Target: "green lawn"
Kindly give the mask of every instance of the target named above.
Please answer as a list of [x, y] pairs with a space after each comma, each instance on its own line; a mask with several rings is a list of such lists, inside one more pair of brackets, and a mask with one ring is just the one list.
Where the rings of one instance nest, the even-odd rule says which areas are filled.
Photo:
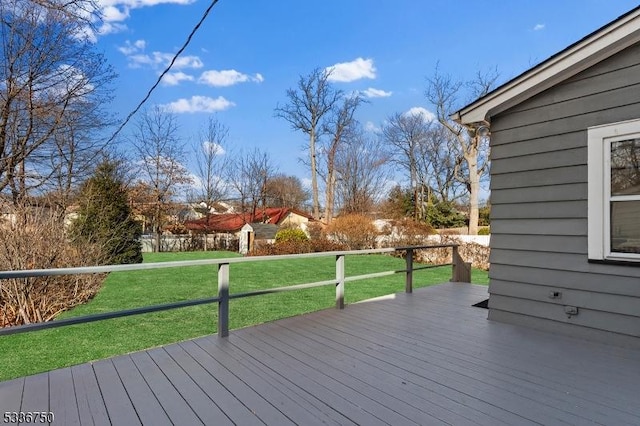
[[[0, 381], [192, 338], [217, 332], [217, 305], [209, 304], [186, 308], [0, 337]], [[62, 315], [69, 317], [191, 299], [215, 296], [217, 292], [216, 265], [111, 273], [106, 280], [103, 287], [93, 300]], [[335, 275], [334, 257], [242, 263], [230, 265], [230, 294], [260, 289], [333, 279]], [[335, 306], [335, 291], [333, 286], [317, 288], [234, 300], [230, 301], [230, 328], [239, 328]], [[397, 274], [389, 277], [346, 283], [345, 302], [349, 303], [404, 290], [404, 274]], [[347, 276], [351, 276], [404, 268], [404, 260], [384, 255], [347, 256], [345, 263]], [[144, 262], [155, 262], [229, 257], [238, 256], [230, 252], [145, 253]], [[414, 272], [414, 286], [419, 287], [445, 282], [451, 278], [451, 266]], [[473, 270], [472, 282], [485, 285], [489, 280], [485, 271]]]

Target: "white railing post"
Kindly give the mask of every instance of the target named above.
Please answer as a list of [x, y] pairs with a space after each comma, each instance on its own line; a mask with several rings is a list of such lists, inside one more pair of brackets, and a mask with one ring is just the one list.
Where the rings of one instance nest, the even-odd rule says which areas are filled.
[[344, 296], [345, 274], [345, 255], [337, 255], [336, 258], [336, 309], [344, 309]]
[[412, 293], [413, 275], [413, 249], [409, 247], [406, 251], [406, 268], [405, 291], [407, 293]]
[[229, 263], [222, 263], [218, 265], [218, 299], [219, 297], [218, 306], [218, 337], [227, 337], [229, 333]]

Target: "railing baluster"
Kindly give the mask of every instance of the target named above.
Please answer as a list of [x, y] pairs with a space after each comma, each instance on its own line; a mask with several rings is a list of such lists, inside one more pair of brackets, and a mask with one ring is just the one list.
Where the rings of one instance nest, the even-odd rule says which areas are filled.
[[406, 251], [406, 270], [405, 293], [412, 293], [413, 281], [413, 249], [409, 248]]
[[222, 263], [218, 265], [218, 295], [219, 299], [218, 304], [218, 337], [227, 337], [229, 333], [229, 263]]
[[336, 258], [336, 308], [340, 309], [344, 309], [344, 296], [345, 274], [345, 255], [337, 255]]

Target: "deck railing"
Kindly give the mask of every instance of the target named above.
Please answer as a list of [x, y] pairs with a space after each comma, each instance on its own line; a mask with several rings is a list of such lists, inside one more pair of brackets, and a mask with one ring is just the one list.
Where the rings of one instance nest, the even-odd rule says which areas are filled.
[[[217, 296], [143, 307], [113, 312], [109, 312], [10, 327], [0, 328], [0, 335], [6, 335], [77, 324], [199, 305], [218, 303], [218, 335], [222, 337], [229, 336], [229, 300], [268, 294], [333, 285], [336, 289], [335, 304], [338, 309], [344, 309], [345, 283], [360, 280], [382, 277], [400, 273], [405, 273], [405, 291], [410, 294], [413, 290], [413, 271], [452, 265], [452, 282], [470, 282], [471, 266], [462, 259], [459, 253], [457, 244], [443, 244], [438, 245], [413, 246], [390, 248], [281, 255], [231, 258], [121, 265], [48, 269], [38, 269], [0, 272], [0, 280], [34, 277], [89, 274], [196, 266], [217, 265]], [[230, 293], [230, 265], [237, 263], [305, 258], [324, 257], [335, 256], [335, 279], [239, 293]], [[345, 255], [356, 255], [388, 253], [405, 252], [406, 269], [351, 276], [345, 276]], [[452, 248], [452, 263], [433, 265], [414, 266], [414, 256], [416, 251], [438, 248]]]

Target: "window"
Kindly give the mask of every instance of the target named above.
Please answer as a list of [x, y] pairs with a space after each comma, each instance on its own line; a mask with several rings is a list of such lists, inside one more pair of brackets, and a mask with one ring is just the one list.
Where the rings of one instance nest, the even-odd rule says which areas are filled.
[[605, 260], [640, 261], [640, 119], [588, 128], [588, 253], [590, 259]]

